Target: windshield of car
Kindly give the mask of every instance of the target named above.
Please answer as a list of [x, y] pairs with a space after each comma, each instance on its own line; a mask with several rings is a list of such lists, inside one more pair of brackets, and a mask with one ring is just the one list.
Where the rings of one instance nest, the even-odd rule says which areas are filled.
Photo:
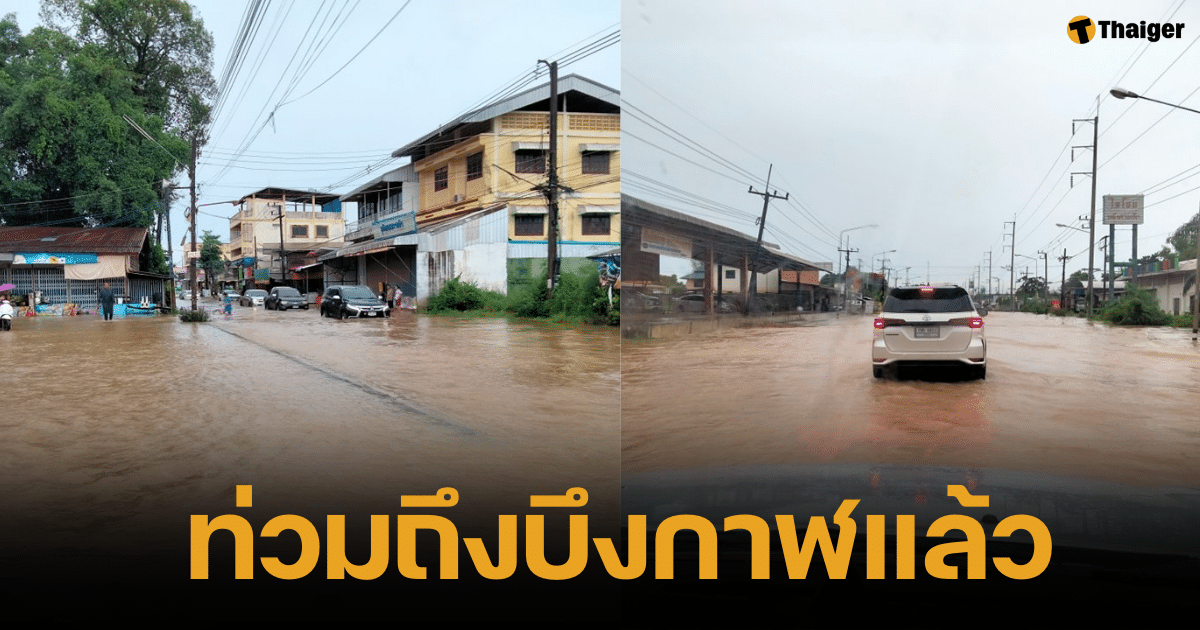
[[936, 288], [931, 291], [927, 289], [915, 288], [894, 289], [889, 294], [883, 308], [883, 312], [894, 313], [943, 313], [973, 311], [973, 307], [966, 291], [958, 287], [953, 288]]
[[369, 288], [360, 285], [343, 287], [342, 296], [347, 299], [376, 299], [377, 297]]
[[297, 289], [287, 287], [289, 288], [280, 288], [276, 290], [276, 295], [283, 297], [296, 297], [300, 295]]
[[244, 294], [248, 297], [265, 297], [269, 294], [264, 290], [251, 290]]

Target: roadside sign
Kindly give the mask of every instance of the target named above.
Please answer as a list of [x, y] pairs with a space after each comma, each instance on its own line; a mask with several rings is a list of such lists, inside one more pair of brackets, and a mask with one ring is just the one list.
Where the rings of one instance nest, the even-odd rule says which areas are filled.
[[188, 251], [187, 254], [187, 258], [190, 259], [199, 259], [200, 257], [200, 252], [198, 251]]
[[1141, 225], [1144, 221], [1144, 195], [1104, 195], [1103, 200], [1103, 225]]

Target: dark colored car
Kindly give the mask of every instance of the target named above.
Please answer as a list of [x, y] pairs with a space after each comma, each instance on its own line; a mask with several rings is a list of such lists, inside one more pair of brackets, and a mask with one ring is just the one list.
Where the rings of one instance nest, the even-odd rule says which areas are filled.
[[284, 310], [295, 308], [308, 309], [307, 299], [296, 288], [282, 286], [272, 288], [270, 293], [264, 301], [265, 309]]
[[334, 285], [326, 288], [320, 304], [320, 315], [343, 319], [349, 317], [390, 317], [391, 310], [385, 302], [368, 287], [360, 285]]

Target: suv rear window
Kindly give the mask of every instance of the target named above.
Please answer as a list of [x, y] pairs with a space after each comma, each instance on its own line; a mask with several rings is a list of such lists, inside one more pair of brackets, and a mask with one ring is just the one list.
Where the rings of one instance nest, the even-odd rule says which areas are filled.
[[895, 289], [890, 292], [882, 310], [891, 313], [941, 313], [973, 311], [974, 309], [966, 290], [957, 288], [936, 288], [931, 292], [923, 292], [919, 289]]

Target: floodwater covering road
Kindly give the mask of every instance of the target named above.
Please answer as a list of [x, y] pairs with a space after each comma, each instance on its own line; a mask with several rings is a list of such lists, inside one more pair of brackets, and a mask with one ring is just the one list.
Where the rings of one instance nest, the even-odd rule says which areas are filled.
[[989, 367], [986, 381], [962, 380], [942, 371], [902, 372], [899, 379], [876, 380], [870, 373], [871, 317], [846, 316], [784, 327], [741, 329], [671, 341], [627, 341], [622, 348], [622, 445], [624, 473], [766, 464], [855, 463], [985, 468], [1073, 476], [1131, 485], [1200, 487], [1200, 353], [1188, 330], [1152, 327], [1110, 327], [1077, 319], [1014, 313], [992, 313], [985, 318]]
[[473, 518], [495, 530], [497, 516], [528, 508], [530, 494], [562, 494], [575, 485], [587, 489], [595, 526], [616, 522], [619, 499], [619, 337], [616, 329], [494, 319], [426, 317], [402, 311], [389, 319], [340, 321], [319, 317], [317, 310], [277, 312], [239, 306], [232, 317], [188, 325], [174, 317], [128, 318], [106, 322], [97, 317], [24, 318], [0, 336], [0, 355], [4, 356], [4, 412], [0, 417], [0, 493], [6, 505], [0, 520], [10, 552], [36, 563], [47, 549], [125, 549], [133, 538], [146, 550], [159, 543], [179, 551], [188, 531], [188, 514], [234, 514], [234, 485], [254, 485], [254, 508], [266, 516], [297, 513], [322, 524], [326, 514], [398, 514], [401, 495], [431, 495], [445, 487], [457, 488], [461, 499], [450, 515], [460, 527]]

